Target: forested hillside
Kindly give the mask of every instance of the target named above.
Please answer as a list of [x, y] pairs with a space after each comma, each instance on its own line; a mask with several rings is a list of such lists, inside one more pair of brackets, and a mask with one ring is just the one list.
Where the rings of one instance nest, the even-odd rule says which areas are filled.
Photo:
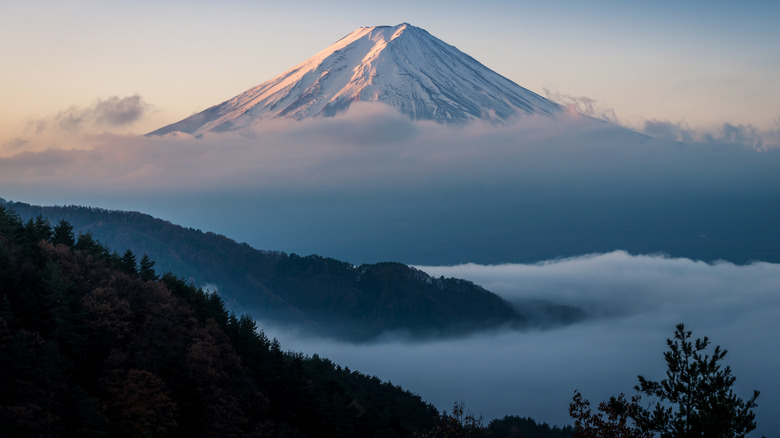
[[282, 352], [278, 343], [267, 339], [248, 316], [239, 317], [227, 312], [221, 299], [168, 274], [160, 281], [142, 280], [138, 273], [122, 272], [122, 259], [88, 237], [75, 240], [61, 224], [53, 230], [45, 221], [23, 223], [0, 206], [0, 388], [0, 436], [189, 436], [403, 436], [432, 429], [438, 412], [420, 398], [393, 385], [334, 364], [322, 358]]
[[343, 437], [446, 436], [453, 431], [461, 435], [470, 430], [476, 436], [511, 436], [570, 437], [571, 431], [535, 424], [534, 420], [508, 417], [474, 429], [460, 416], [442, 414], [417, 396], [390, 383], [335, 364], [324, 358], [283, 351], [277, 340], [268, 340], [250, 316], [230, 313], [219, 295], [202, 291], [172, 274], [158, 275], [151, 259], [139, 264], [110, 250], [87, 234], [74, 236], [72, 226], [63, 220], [53, 227], [45, 219], [23, 221], [14, 213], [0, 205], [0, 415], [0, 437], [60, 436], [175, 437], [229, 437], [252, 436], [291, 437]]
[[366, 341], [386, 332], [416, 337], [449, 336], [505, 326], [523, 326], [525, 319], [512, 306], [496, 295], [471, 282], [457, 279], [433, 278], [418, 270], [399, 263], [383, 263], [358, 266], [317, 255], [301, 256], [275, 251], [260, 251], [217, 234], [181, 227], [145, 214], [84, 207], [40, 207], [16, 202], [4, 204], [16, 211], [23, 220], [41, 218], [53, 223], [64, 220], [72, 224], [76, 233], [90, 233], [97, 240], [118, 252], [129, 248], [138, 259], [146, 253], [161, 271], [174, 273], [201, 286], [216, 285], [230, 308], [250, 313], [256, 318], [294, 326], [317, 334], [357, 341]]

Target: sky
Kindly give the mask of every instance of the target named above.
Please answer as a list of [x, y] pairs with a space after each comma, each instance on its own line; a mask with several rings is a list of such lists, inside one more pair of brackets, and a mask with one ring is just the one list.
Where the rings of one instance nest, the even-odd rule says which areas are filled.
[[10, 1], [0, 5], [0, 60], [0, 154], [7, 155], [26, 150], [78, 146], [62, 141], [63, 133], [145, 133], [223, 101], [298, 64], [360, 26], [407, 22], [425, 29], [526, 88], [640, 130], [649, 122], [667, 122], [695, 132], [719, 130], [726, 123], [766, 132], [780, 130], [780, 53], [776, 49], [780, 6], [775, 2], [619, 2], [615, 1], [575, 2], [454, 1], [394, 2], [392, 6], [376, 2], [296, 2], [294, 7], [277, 2], [223, 1], [146, 1], [48, 0]]

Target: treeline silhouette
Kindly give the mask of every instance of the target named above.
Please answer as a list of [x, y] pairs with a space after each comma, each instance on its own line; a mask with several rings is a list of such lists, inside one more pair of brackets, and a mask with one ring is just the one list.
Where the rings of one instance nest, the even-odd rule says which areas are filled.
[[[224, 301], [215, 293], [205, 291], [172, 274], [157, 275], [148, 256], [138, 264], [131, 250], [120, 256], [87, 233], [74, 236], [72, 225], [63, 219], [53, 227], [41, 217], [23, 222], [17, 214], [0, 205], [0, 415], [0, 437], [54, 436], [183, 437], [215, 436], [352, 437], [435, 436], [436, 428], [452, 419], [417, 396], [390, 383], [335, 364], [324, 358], [283, 351], [277, 340], [269, 340], [248, 315], [239, 316], [227, 310]], [[563, 437], [561, 429], [535, 424], [532, 420], [508, 417], [479, 430], [493, 436], [518, 436], [519, 424], [543, 434], [521, 436]]]

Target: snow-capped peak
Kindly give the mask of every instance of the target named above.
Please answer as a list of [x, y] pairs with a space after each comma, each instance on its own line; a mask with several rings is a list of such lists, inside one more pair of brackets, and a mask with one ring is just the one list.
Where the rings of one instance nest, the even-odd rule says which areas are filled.
[[197, 135], [210, 131], [225, 131], [248, 127], [266, 119], [280, 117], [297, 119], [335, 115], [356, 101], [382, 102], [415, 119], [433, 120], [444, 123], [454, 123], [477, 119], [505, 120], [523, 114], [551, 114], [561, 110], [558, 105], [520, 86], [489, 69], [456, 48], [434, 37], [424, 30], [406, 23], [395, 26], [360, 27], [299, 65], [229, 100], [183, 120], [150, 133], [155, 136], [179, 130]]

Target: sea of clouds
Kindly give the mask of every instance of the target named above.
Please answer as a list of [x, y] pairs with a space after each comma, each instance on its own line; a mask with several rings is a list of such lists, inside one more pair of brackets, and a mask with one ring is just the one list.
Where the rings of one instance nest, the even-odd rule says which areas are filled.
[[596, 404], [622, 392], [631, 395], [639, 374], [657, 380], [664, 378], [666, 338], [672, 337], [675, 326], [683, 322], [696, 338], [706, 336], [729, 351], [723, 363], [732, 367], [737, 395], [748, 399], [755, 388], [761, 391], [757, 410], [758, 434], [769, 436], [780, 428], [780, 420], [773, 414], [780, 409], [780, 381], [775, 374], [780, 365], [780, 322], [780, 265], [760, 262], [740, 266], [725, 262], [712, 263], [654, 255], [633, 255], [620, 251], [527, 264], [435, 266], [418, 267], [431, 275], [470, 279], [512, 302], [539, 299], [584, 309], [586, 320], [567, 326], [497, 331], [459, 339], [418, 342], [389, 338], [373, 344], [354, 344], [302, 337], [270, 327], [267, 334], [277, 337], [290, 350], [321, 354], [349, 367], [387, 379], [421, 395], [441, 409], [451, 409], [453, 402], [463, 401], [469, 409], [488, 420], [506, 415], [528, 416], [557, 425], [569, 424], [568, 405], [575, 389]]

